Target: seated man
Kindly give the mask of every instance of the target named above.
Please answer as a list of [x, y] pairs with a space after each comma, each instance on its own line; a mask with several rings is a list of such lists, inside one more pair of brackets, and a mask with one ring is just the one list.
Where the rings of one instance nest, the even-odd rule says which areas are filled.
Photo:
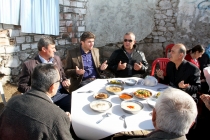
[[129, 77], [134, 76], [139, 77], [143, 77], [143, 74], [145, 74], [148, 68], [148, 63], [143, 52], [136, 49], [136, 44], [135, 46], [136, 41], [135, 40], [135, 35], [131, 32], [129, 32], [124, 35], [124, 40], [122, 48], [119, 49], [114, 51], [111, 55], [108, 61], [108, 69], [114, 73], [116, 77]]
[[39, 140], [43, 139], [50, 140], [73, 140], [70, 132], [70, 113], [66, 111], [66, 113], [54, 104], [51, 99], [56, 93], [60, 84], [61, 76], [60, 78], [59, 71], [55, 65], [51, 64], [38, 64], [34, 69], [31, 78], [31, 89], [22, 95], [17, 95], [11, 98], [8, 102], [0, 116], [0, 140]]
[[23, 63], [21, 75], [20, 74], [18, 85], [18, 91], [22, 93], [24, 93], [31, 89], [31, 76], [35, 66], [40, 63], [50, 63], [55, 64], [58, 68], [61, 78], [61, 83], [55, 96], [52, 97], [53, 102], [65, 111], [70, 111], [70, 103], [71, 97], [66, 90], [65, 87], [68, 87], [70, 84], [70, 80], [65, 77], [65, 74], [63, 69], [61, 60], [60, 60], [59, 56], [54, 55], [54, 52], [56, 52], [54, 40], [51, 37], [45, 36], [41, 38], [38, 43], [38, 48], [39, 54], [33, 59], [27, 61]]
[[69, 87], [69, 91], [70, 93], [73, 91], [86, 84], [97, 78], [100, 78], [100, 73], [107, 68], [106, 60], [101, 66], [99, 56], [99, 51], [97, 48], [93, 48], [94, 44], [95, 36], [93, 33], [89, 32], [84, 32], [81, 36], [80, 38], [81, 42], [81, 46], [68, 51], [67, 54], [65, 70], [66, 76], [71, 79], [71, 86]]
[[141, 138], [129, 139], [132, 140], [158, 140], [162, 139], [167, 140], [187, 140], [185, 135], [187, 134], [190, 128], [194, 124], [197, 114], [197, 109], [196, 104], [190, 95], [189, 95], [183, 91], [178, 89], [169, 87], [160, 94], [153, 110], [152, 117], [152, 121], [155, 128], [155, 131], [151, 132], [146, 138]]
[[157, 75], [160, 79], [160, 83], [167, 84], [171, 86], [182, 90], [193, 96], [197, 94], [200, 89], [201, 85], [200, 80], [200, 71], [198, 67], [197, 67], [193, 64], [189, 62], [184, 59], [186, 54], [186, 49], [184, 45], [182, 44], [175, 44], [172, 48], [170, 53], [171, 57], [170, 58], [170, 62], [167, 63], [166, 70], [166, 76], [163, 76], [163, 71], [161, 70], [157, 70]]

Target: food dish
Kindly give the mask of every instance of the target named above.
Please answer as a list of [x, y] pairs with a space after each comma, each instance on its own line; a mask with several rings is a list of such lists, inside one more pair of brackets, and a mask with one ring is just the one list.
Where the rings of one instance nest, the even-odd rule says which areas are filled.
[[107, 80], [109, 84], [124, 85], [123, 84], [125, 83], [121, 80], [115, 79], [110, 79], [112, 80]]
[[129, 86], [133, 86], [137, 84], [137, 80], [133, 79], [127, 79], [126, 81], [125, 79], [125, 84]]
[[108, 93], [102, 92], [97, 93], [93, 94], [93, 97], [96, 99], [105, 99], [109, 98], [110, 95]]
[[143, 89], [139, 89], [133, 93], [135, 97], [142, 99], [146, 99], [152, 96], [152, 94], [149, 90]]
[[132, 95], [128, 93], [123, 93], [119, 95], [119, 98], [122, 100], [129, 100], [133, 98], [133, 95]]
[[154, 98], [149, 98], [146, 100], [149, 105], [153, 108], [155, 107], [156, 101], [158, 99]]
[[124, 87], [120, 85], [110, 84], [111, 85], [107, 85], [106, 88], [107, 92], [111, 94], [120, 94], [120, 92], [124, 90]]
[[142, 110], [144, 106], [143, 105], [141, 102], [134, 100], [129, 100], [121, 102], [121, 107], [124, 112], [131, 114], [136, 114], [141, 110]]
[[156, 92], [158, 93], [155, 95], [155, 98], [158, 98], [159, 97], [161, 93], [160, 92]]
[[112, 106], [111, 102], [104, 100], [94, 100], [96, 101], [92, 101], [90, 104], [90, 108], [95, 111], [100, 112], [104, 112], [111, 108]]

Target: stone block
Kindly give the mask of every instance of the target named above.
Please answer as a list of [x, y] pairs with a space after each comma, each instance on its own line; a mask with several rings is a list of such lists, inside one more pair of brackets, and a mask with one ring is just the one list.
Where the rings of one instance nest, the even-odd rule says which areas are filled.
[[86, 14], [86, 9], [79, 8], [75, 8], [74, 11], [75, 13], [82, 14]]
[[31, 49], [37, 49], [37, 43], [31, 43]]
[[16, 30], [8, 29], [9, 31], [9, 37], [15, 37], [20, 36], [20, 30]]
[[83, 8], [84, 8], [84, 3], [82, 2], [76, 2], [76, 7]]
[[33, 42], [33, 37], [31, 36], [26, 36], [26, 42], [28, 43]]
[[0, 68], [0, 74], [6, 75], [10, 75], [11, 73], [11, 69], [10, 68], [6, 68], [2, 66]]
[[67, 28], [65, 27], [59, 27], [59, 32], [67, 32]]
[[73, 26], [73, 21], [66, 21], [66, 26]]
[[16, 37], [16, 43], [21, 44], [19, 43], [24, 43], [25, 41], [25, 37]]
[[27, 33], [25, 33], [20, 31], [20, 36], [24, 36], [29, 34]]
[[0, 53], [3, 53], [4, 55], [5, 51], [5, 47], [0, 45]]
[[64, 19], [71, 19], [71, 14], [64, 14]]
[[34, 37], [34, 41], [39, 41], [42, 36], [43, 35], [35, 35]]
[[19, 55], [20, 60], [25, 61], [29, 56], [29, 54], [27, 53], [20, 53], [20, 57]]
[[6, 64], [5, 65], [6, 69], [8, 67], [10, 67], [14, 68], [20, 66], [21, 63], [18, 57], [19, 56], [10, 56]]
[[7, 37], [0, 37], [0, 45], [10, 45], [9, 38]]
[[65, 45], [65, 41], [66, 43], [65, 39], [61, 39], [59, 40], [58, 41], [58, 45]]
[[85, 30], [85, 26], [79, 26], [78, 28], [77, 26], [77, 31], [80, 32], [84, 32]]
[[64, 7], [63, 12], [73, 12], [73, 8], [68, 7]]
[[62, 20], [59, 21], [59, 26], [61, 27], [66, 25], [66, 21]]
[[71, 4], [70, 0], [63, 0], [63, 5], [67, 6], [71, 6], [71, 5], [70, 2]]
[[60, 13], [59, 15], [59, 19], [61, 20], [65, 19], [62, 17], [64, 16], [63, 13]]
[[22, 44], [22, 48], [21, 46], [22, 50], [30, 49], [31, 45], [30, 47], [30, 44]]
[[70, 4], [70, 6], [75, 7], [77, 6], [77, 2], [75, 1], [71, 1]]
[[72, 38], [72, 43], [76, 44], [77, 42], [78, 44], [78, 39], [76, 38]]
[[20, 46], [5, 46], [6, 53], [13, 53], [21, 51], [20, 50]]
[[68, 33], [73, 32], [73, 27], [68, 27]]
[[1, 30], [0, 33], [0, 37], [6, 38], [5, 37], [7, 38], [9, 34], [9, 30]]
[[3, 24], [3, 29], [14, 29], [14, 25], [10, 24]]

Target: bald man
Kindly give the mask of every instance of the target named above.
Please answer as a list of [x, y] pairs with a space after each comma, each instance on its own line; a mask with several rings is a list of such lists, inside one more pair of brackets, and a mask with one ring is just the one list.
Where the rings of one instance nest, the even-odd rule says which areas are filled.
[[182, 44], [175, 44], [172, 48], [170, 53], [171, 57], [170, 56], [170, 61], [167, 65], [166, 70], [166, 76], [163, 76], [163, 71], [161, 70], [157, 70], [157, 75], [160, 79], [160, 83], [162, 83], [167, 84], [171, 86], [182, 90], [186, 92], [191, 95], [196, 95], [196, 94], [200, 89], [201, 85], [200, 80], [200, 70], [193, 64], [189, 62], [184, 59], [186, 54], [186, 47]]

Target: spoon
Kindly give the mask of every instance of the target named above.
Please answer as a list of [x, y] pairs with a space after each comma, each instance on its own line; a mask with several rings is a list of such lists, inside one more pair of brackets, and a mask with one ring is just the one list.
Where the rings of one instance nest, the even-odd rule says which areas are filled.
[[123, 120], [124, 121], [124, 125], [123, 125], [125, 129], [126, 127], [127, 129], [127, 127], [126, 123], [125, 118], [127, 116], [124, 115], [120, 116], [120, 120]]
[[94, 91], [90, 90], [88, 91], [80, 91], [76, 93], [90, 93]]
[[103, 115], [103, 118], [96, 122], [97, 124], [101, 122], [101, 121], [107, 117], [108, 117], [112, 114], [111, 113], [107, 113]]

